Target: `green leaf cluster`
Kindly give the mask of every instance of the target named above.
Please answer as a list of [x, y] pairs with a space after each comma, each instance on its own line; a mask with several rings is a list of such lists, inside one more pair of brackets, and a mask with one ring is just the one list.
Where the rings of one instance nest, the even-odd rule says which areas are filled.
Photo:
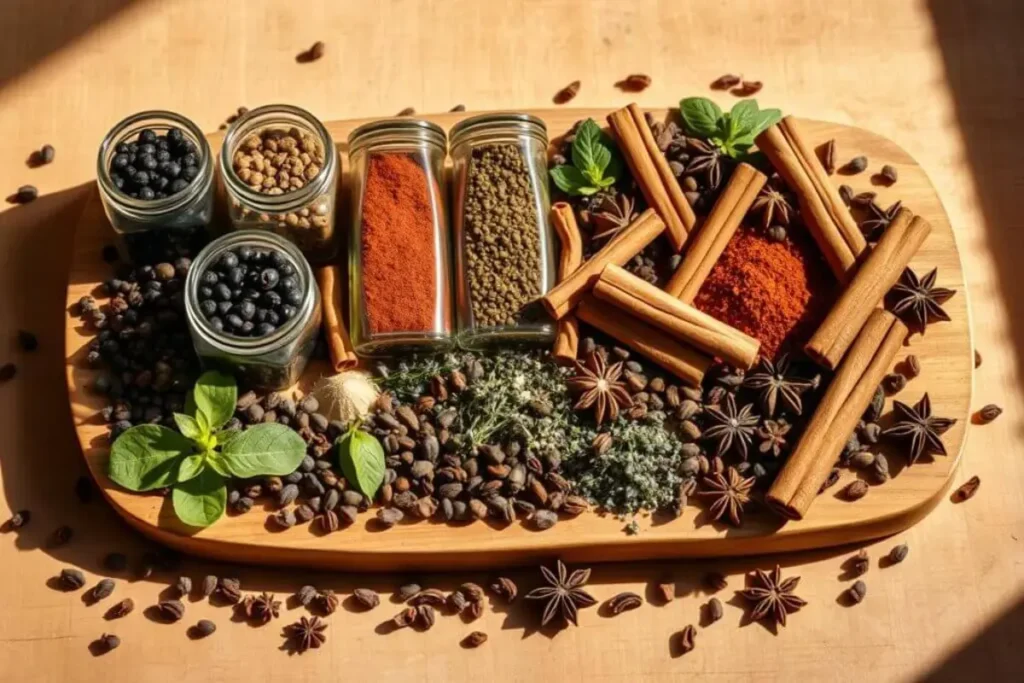
[[578, 127], [571, 151], [571, 163], [557, 166], [550, 170], [550, 174], [556, 186], [564, 192], [573, 196], [594, 194], [613, 185], [623, 175], [623, 165], [615, 144], [594, 120], [588, 118]]
[[383, 483], [385, 470], [385, 455], [379, 440], [373, 435], [358, 429], [358, 422], [336, 441], [336, 448], [339, 464], [346, 479], [362, 493], [372, 499]]
[[275, 423], [258, 425], [243, 431], [222, 429], [233, 416], [237, 398], [237, 386], [233, 377], [216, 372], [207, 372], [200, 377], [188, 397], [185, 414], [175, 413], [174, 418], [178, 431], [159, 425], [140, 425], [131, 428], [118, 437], [112, 446], [107, 471], [113, 481], [131, 491], [144, 491], [172, 487], [171, 499], [174, 511], [180, 520], [189, 526], [206, 527], [219, 519], [225, 511], [227, 496], [225, 479], [288, 474], [295, 470], [305, 455], [306, 447], [301, 437], [287, 426]]
[[680, 111], [687, 133], [692, 136], [706, 139], [732, 158], [741, 158], [749, 153], [758, 135], [781, 119], [781, 112], [777, 109], [760, 110], [755, 99], [748, 99], [737, 102], [729, 113], [724, 113], [712, 100], [701, 97], [684, 98], [680, 103]]

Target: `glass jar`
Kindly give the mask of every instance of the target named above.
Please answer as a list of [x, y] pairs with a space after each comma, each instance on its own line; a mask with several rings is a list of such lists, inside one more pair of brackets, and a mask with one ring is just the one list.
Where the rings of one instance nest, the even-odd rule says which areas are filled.
[[512, 113], [478, 115], [461, 121], [450, 131], [454, 194], [453, 219], [456, 266], [456, 303], [460, 344], [470, 349], [495, 341], [551, 342], [556, 328], [538, 300], [556, 284], [556, 245], [549, 219], [550, 204], [547, 165], [547, 137], [545, 124], [534, 116]]
[[[191, 264], [185, 285], [185, 311], [194, 347], [204, 367], [234, 374], [243, 386], [254, 389], [277, 390], [291, 386], [300, 378], [316, 343], [321, 321], [321, 304], [320, 293], [311, 267], [294, 244], [278, 235], [264, 230], [246, 230], [228, 233], [208, 244]], [[269, 335], [257, 338], [236, 336], [212, 326], [199, 308], [199, 288], [202, 275], [217, 262], [224, 252], [244, 246], [281, 252], [294, 269], [302, 299], [294, 315]]]
[[[227, 209], [233, 229], [265, 229], [280, 234], [296, 244], [310, 261], [316, 264], [331, 263], [338, 253], [335, 231], [336, 192], [340, 163], [333, 139], [320, 121], [310, 113], [300, 108], [288, 105], [268, 105], [248, 111], [231, 125], [223, 142], [220, 155], [220, 174], [227, 198]], [[310, 135], [323, 153], [323, 162], [316, 174], [309, 177], [296, 175], [302, 186], [282, 191], [278, 188], [256, 191], [261, 182], [252, 183], [253, 176], [264, 182], [269, 182], [271, 162], [263, 163], [272, 155], [299, 157], [304, 153], [297, 148], [290, 150], [265, 148], [258, 150], [258, 177], [255, 171], [249, 173], [249, 184], [241, 178], [235, 164], [255, 164], [253, 148], [260, 135], [269, 131], [280, 131], [300, 139]], [[310, 160], [303, 158], [304, 167], [308, 172]]]
[[349, 137], [351, 184], [352, 227], [349, 233], [349, 315], [351, 340], [357, 354], [366, 356], [383, 355], [413, 349], [441, 350], [452, 347], [451, 275], [443, 167], [446, 155], [446, 135], [438, 125], [422, 120], [403, 118], [372, 122], [355, 129]]
[[[202, 131], [190, 120], [178, 114], [167, 111], [144, 111], [124, 119], [112, 128], [101, 142], [97, 160], [97, 181], [104, 209], [113, 228], [122, 238], [133, 261], [139, 264], [151, 264], [184, 256], [193, 256], [208, 239], [206, 229], [213, 215], [213, 161], [208, 143]], [[137, 141], [141, 133], [148, 129], [160, 136], [175, 128], [181, 131], [184, 139], [193, 146], [197, 157], [197, 174], [183, 190], [166, 197], [148, 200], [131, 197], [119, 188], [111, 171], [113, 158], [123, 150], [122, 145]]]

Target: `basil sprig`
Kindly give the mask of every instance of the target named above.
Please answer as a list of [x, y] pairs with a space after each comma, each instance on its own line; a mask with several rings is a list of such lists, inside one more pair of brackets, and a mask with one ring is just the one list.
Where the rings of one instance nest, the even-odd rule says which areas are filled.
[[380, 442], [375, 436], [359, 429], [357, 422], [342, 436], [336, 441], [336, 448], [339, 464], [348, 482], [352, 484], [362, 493], [372, 499], [384, 481], [385, 463], [385, 456]]
[[702, 97], [684, 98], [680, 103], [680, 112], [688, 134], [692, 136], [703, 138], [720, 148], [724, 153], [733, 158], [741, 158], [748, 154], [758, 135], [781, 119], [781, 111], [777, 109], [760, 110], [755, 99], [741, 100], [734, 105], [729, 113], [724, 113], [712, 100]]
[[173, 508], [179, 519], [189, 526], [206, 527], [219, 519], [225, 511], [227, 496], [225, 478], [232, 476], [241, 478], [289, 474], [297, 468], [306, 453], [305, 443], [297, 433], [284, 425], [276, 423], [260, 424], [242, 431], [222, 429], [234, 413], [237, 397], [237, 387], [234, 378], [217, 372], [207, 372], [200, 377], [186, 401], [186, 414], [174, 413], [174, 419], [179, 431], [158, 425], [141, 425], [130, 428], [117, 438], [112, 446], [107, 471], [113, 481], [131, 491], [144, 491], [172, 487], [171, 499]]
[[623, 166], [615, 145], [611, 139], [593, 119], [587, 119], [577, 129], [571, 152], [571, 163], [557, 166], [550, 170], [551, 178], [559, 189], [570, 195], [592, 195], [613, 185], [622, 175]]

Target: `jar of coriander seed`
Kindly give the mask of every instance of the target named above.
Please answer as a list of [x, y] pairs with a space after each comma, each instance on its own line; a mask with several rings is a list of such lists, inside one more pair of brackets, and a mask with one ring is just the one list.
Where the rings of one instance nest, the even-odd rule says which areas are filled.
[[335, 228], [336, 194], [340, 163], [334, 142], [324, 125], [308, 111], [289, 105], [268, 105], [248, 111], [231, 125], [223, 142], [220, 155], [220, 174], [226, 195], [229, 218], [234, 229], [261, 229], [273, 231], [296, 244], [313, 264], [329, 264], [337, 256], [338, 242]]
[[556, 243], [549, 220], [550, 205], [547, 163], [547, 134], [545, 124], [534, 116], [516, 113], [478, 115], [461, 121], [450, 131], [453, 187], [452, 213], [456, 271], [456, 302], [460, 344], [470, 349], [498, 341], [549, 342], [554, 339], [555, 325], [538, 301], [556, 282]]

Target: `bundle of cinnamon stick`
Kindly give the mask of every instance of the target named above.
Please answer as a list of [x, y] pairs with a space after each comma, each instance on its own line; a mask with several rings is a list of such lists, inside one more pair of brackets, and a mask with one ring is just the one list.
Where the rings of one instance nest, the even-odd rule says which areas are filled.
[[316, 277], [321, 293], [324, 332], [328, 347], [333, 371], [338, 373], [356, 366], [359, 362], [349, 337], [344, 321], [342, 305], [342, 287], [340, 266], [334, 265], [317, 268]]

